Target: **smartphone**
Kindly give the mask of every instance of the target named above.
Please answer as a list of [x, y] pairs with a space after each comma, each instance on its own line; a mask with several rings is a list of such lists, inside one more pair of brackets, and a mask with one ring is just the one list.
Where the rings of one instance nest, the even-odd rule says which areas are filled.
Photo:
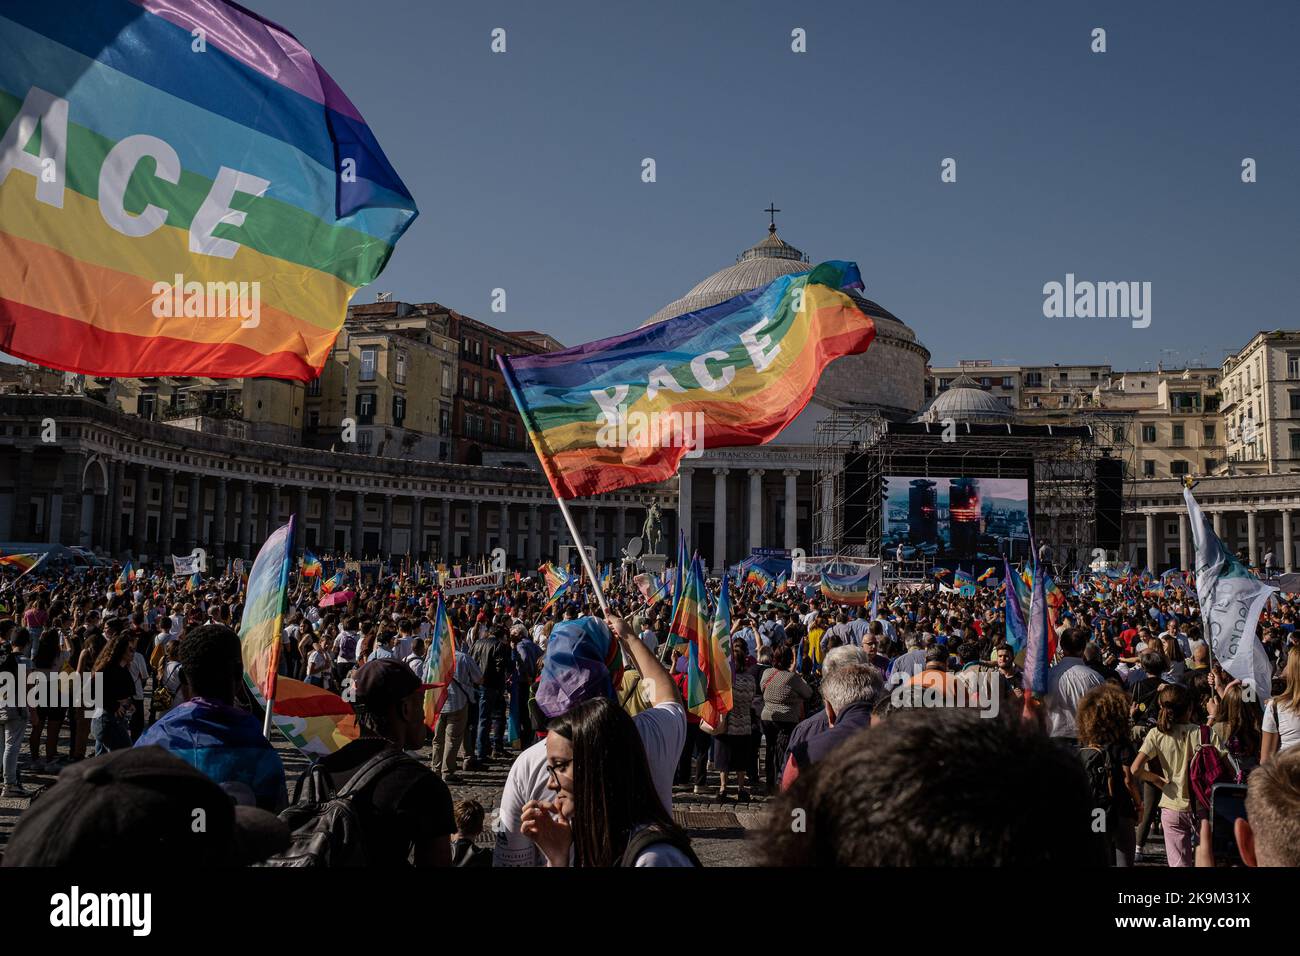
[[1242, 866], [1234, 831], [1236, 819], [1247, 817], [1245, 803], [1247, 788], [1245, 784], [1219, 783], [1213, 786], [1211, 796], [1211, 825], [1213, 854], [1216, 866]]

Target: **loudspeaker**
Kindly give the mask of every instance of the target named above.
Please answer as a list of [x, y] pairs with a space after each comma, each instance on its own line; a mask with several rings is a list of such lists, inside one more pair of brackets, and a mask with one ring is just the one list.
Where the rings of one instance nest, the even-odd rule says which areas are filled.
[[1101, 458], [1096, 462], [1095, 479], [1095, 509], [1096, 547], [1111, 551], [1121, 548], [1121, 538], [1123, 499], [1123, 463], [1117, 459]]
[[846, 464], [845, 479], [844, 532], [844, 545], [872, 544], [866, 540], [871, 524], [872, 509], [879, 511], [881, 491], [878, 481], [874, 482], [869, 481], [869, 463], [866, 455], [850, 456]]

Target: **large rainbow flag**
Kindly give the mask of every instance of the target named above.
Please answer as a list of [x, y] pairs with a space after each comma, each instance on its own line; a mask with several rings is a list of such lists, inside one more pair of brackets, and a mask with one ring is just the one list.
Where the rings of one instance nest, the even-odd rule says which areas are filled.
[[540, 568], [547, 597], [543, 608], [549, 608], [570, 591], [576, 580], [574, 576], [558, 568], [551, 562], [547, 562]]
[[[359, 730], [353, 709], [341, 696], [328, 690], [281, 675], [276, 682], [272, 723], [297, 749], [306, 754], [323, 756], [332, 753], [359, 737]], [[253, 694], [260, 706], [265, 706], [265, 701], [254, 688]]]
[[257, 691], [261, 702], [276, 699], [275, 688], [281, 643], [280, 631], [287, 598], [288, 576], [293, 563], [293, 541], [295, 517], [291, 516], [289, 522], [272, 533], [259, 551], [249, 575], [239, 635], [241, 641], [246, 683]]
[[698, 555], [693, 558], [688, 572], [684, 575], [682, 595], [678, 602], [671, 622], [668, 641], [670, 645], [699, 645], [706, 639], [709, 632], [709, 620], [703, 568]]
[[0, 5], [0, 350], [56, 368], [110, 376], [206, 375], [315, 379], [326, 360], [354, 292], [379, 275], [418, 210], [357, 108], [290, 32], [227, 0], [43, 0]]
[[448, 695], [451, 681], [455, 670], [455, 635], [441, 595], [438, 595], [434, 624], [425, 658], [424, 683], [431, 686], [426, 689], [424, 697], [424, 721], [430, 730], [435, 730], [444, 704]]
[[710, 307], [614, 337], [553, 353], [497, 358], [557, 498], [570, 499], [666, 479], [676, 473], [681, 457], [714, 448], [761, 444], [771, 440], [808, 404], [823, 368], [837, 357], [866, 351], [875, 336], [875, 323], [844, 290], [863, 287], [855, 264], [831, 260], [801, 274], [782, 276], [765, 286]]
[[22, 574], [26, 574], [44, 560], [45, 554], [26, 553], [24, 554], [0, 555], [0, 566], [11, 567], [19, 570]]
[[857, 575], [837, 575], [822, 571], [820, 589], [823, 595], [834, 602], [847, 605], [866, 606], [872, 595], [872, 584], [870, 571]]

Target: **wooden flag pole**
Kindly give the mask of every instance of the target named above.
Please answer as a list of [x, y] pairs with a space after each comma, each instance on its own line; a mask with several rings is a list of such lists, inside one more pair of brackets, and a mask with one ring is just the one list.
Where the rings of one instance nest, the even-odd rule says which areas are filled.
[[609, 611], [597, 577], [594, 572], [592, 565], [567, 504], [566, 500], [557, 496], [556, 499], [569, 531], [578, 549], [581, 562], [593, 584], [597, 599], [603, 614], [608, 615]]

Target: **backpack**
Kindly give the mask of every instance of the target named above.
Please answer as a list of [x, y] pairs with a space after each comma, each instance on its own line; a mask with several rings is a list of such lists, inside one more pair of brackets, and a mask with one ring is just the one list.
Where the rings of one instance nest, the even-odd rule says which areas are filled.
[[694, 867], [703, 867], [701, 863], [691, 847], [689, 838], [684, 832], [675, 829], [669, 830], [658, 825], [652, 825], [641, 828], [630, 838], [624, 853], [617, 865], [621, 867], [634, 867], [636, 860], [648, 846], [658, 843], [666, 843], [681, 851], [691, 862]]
[[310, 790], [303, 800], [295, 793], [296, 802], [278, 815], [291, 829], [290, 847], [259, 865], [281, 868], [345, 867], [366, 865], [368, 860], [364, 844], [362, 820], [356, 803], [364, 790], [400, 761], [412, 759], [400, 750], [386, 748], [360, 766], [341, 789], [335, 792], [318, 762], [308, 770]]
[[1211, 732], [1208, 726], [1202, 724], [1199, 728], [1199, 744], [1193, 755], [1189, 768], [1189, 782], [1196, 804], [1208, 811], [1212, 805], [1211, 798], [1213, 786], [1217, 783], [1241, 783], [1242, 774], [1232, 757], [1221, 752], [1211, 743]]
[[1108, 748], [1080, 747], [1080, 752], [1091, 798], [1091, 807], [1105, 810], [1108, 824], [1113, 811], [1114, 793], [1113, 785], [1114, 781], [1111, 755]]

